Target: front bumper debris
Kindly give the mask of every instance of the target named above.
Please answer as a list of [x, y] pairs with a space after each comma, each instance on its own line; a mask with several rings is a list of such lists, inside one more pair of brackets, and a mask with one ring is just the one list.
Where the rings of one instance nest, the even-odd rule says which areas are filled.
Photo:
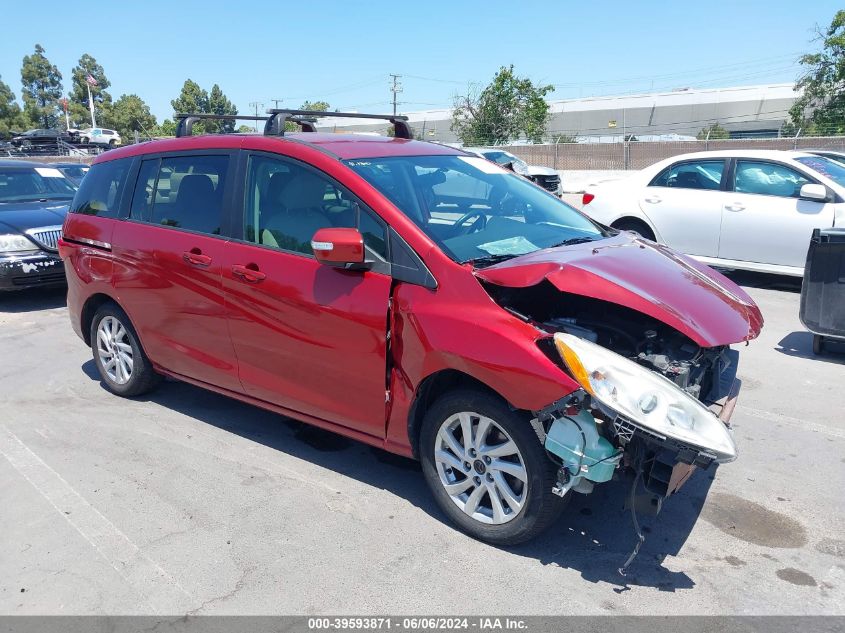
[[38, 287], [60, 286], [66, 283], [65, 273], [63, 263], [58, 254], [42, 251], [18, 255], [0, 255], [0, 291], [7, 291]]

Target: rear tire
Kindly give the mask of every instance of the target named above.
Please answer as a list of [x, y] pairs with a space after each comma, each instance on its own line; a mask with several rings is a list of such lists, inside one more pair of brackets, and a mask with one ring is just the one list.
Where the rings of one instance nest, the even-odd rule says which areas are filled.
[[479, 390], [461, 390], [445, 394], [436, 401], [425, 415], [420, 436], [420, 455], [425, 479], [441, 509], [461, 531], [475, 538], [496, 545], [512, 545], [532, 539], [550, 526], [560, 515], [568, 500], [550, 492], [556, 481], [557, 467], [548, 457], [526, 415], [512, 410], [502, 399]]
[[114, 303], [106, 303], [97, 310], [92, 321], [90, 333], [91, 346], [95, 364], [106, 388], [114, 394], [125, 397], [137, 396], [152, 390], [163, 377], [154, 371], [151, 363], [141, 347], [135, 330], [125, 312]]
[[655, 241], [655, 237], [654, 233], [648, 225], [641, 221], [633, 218], [624, 218], [612, 224], [612, 227], [621, 231], [628, 231], [633, 232], [646, 239], [653, 241]]

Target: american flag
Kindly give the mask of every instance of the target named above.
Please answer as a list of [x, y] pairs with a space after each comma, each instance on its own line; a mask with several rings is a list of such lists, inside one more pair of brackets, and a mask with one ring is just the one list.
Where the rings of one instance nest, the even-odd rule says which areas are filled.
[[99, 84], [96, 80], [92, 75], [88, 74], [86, 78], [87, 83], [92, 86], [96, 86]]

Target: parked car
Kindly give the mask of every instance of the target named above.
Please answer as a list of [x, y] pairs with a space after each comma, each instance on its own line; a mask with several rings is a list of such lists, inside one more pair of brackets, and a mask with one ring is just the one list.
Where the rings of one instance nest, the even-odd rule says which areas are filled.
[[50, 163], [49, 165], [57, 169], [69, 180], [77, 187], [80, 185], [83, 178], [90, 168], [89, 164], [72, 162], [62, 162], [60, 163]]
[[492, 543], [510, 544], [528, 540], [553, 523], [571, 493], [587, 493], [625, 467], [639, 474], [645, 484], [636, 506], [656, 510], [697, 468], [735, 459], [736, 449], [727, 421], [736, 398], [736, 355], [728, 346], [756, 338], [763, 323], [759, 309], [743, 290], [708, 267], [629, 233], [608, 232], [573, 208], [505, 169], [459, 149], [403, 138], [306, 132], [297, 134], [185, 136], [119, 148], [97, 157], [74, 199], [59, 248], [69, 277], [68, 306], [73, 330], [89, 345], [105, 388], [120, 396], [136, 396], [152, 389], [168, 375], [422, 462], [424, 477], [442, 511], [465, 533]]
[[732, 150], [685, 154], [662, 161], [627, 178], [586, 187], [583, 197], [584, 210], [591, 217], [604, 225], [637, 233], [708, 264], [730, 268], [802, 276], [813, 229], [840, 226], [845, 222], [845, 166], [823, 157], [802, 152], [770, 150]]
[[12, 137], [10, 141], [13, 146], [19, 148], [25, 148], [43, 146], [51, 146], [55, 147], [59, 141], [70, 142], [72, 137], [66, 131], [57, 129], [32, 129], [20, 134]]
[[79, 142], [85, 144], [85, 143], [103, 145], [107, 145], [111, 147], [121, 146], [122, 140], [118, 132], [109, 129], [101, 128], [89, 128], [78, 131]]
[[463, 148], [464, 150], [503, 166], [512, 165], [515, 172], [525, 177], [554, 194], [559, 196], [563, 195], [562, 183], [560, 175], [556, 170], [547, 167], [530, 165], [512, 153], [496, 148]]
[[65, 281], [64, 269], [58, 253], [57, 243], [61, 233], [61, 226], [76, 189], [56, 168], [38, 163], [7, 160], [0, 160], [0, 290], [16, 290], [31, 287], [62, 285]]

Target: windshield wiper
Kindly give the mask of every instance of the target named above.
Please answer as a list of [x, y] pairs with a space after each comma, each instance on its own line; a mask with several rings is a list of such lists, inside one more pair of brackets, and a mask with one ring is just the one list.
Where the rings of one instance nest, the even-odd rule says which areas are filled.
[[596, 241], [597, 238], [584, 236], [578, 237], [570, 238], [559, 243], [552, 245], [550, 248], [586, 243]]
[[491, 265], [520, 256], [515, 254], [491, 254], [467, 260], [465, 263], [469, 263], [476, 266], [480, 265], [485, 266]]

